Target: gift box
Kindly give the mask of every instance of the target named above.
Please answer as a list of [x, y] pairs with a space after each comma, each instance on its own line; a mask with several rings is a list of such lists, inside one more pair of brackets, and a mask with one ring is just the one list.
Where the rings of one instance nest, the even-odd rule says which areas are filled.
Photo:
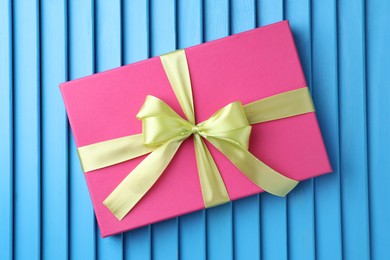
[[[69, 120], [79, 153], [98, 223], [103, 237], [122, 232], [262, 192], [266, 190], [281, 196], [287, 192], [299, 181], [332, 172], [311, 101], [288, 21], [283, 21], [274, 24], [199, 45], [171, 54], [157, 57], [61, 84], [60, 86]], [[264, 118], [257, 121], [250, 118], [250, 105], [259, 101], [259, 112]], [[228, 127], [240, 124], [244, 124], [235, 135], [236, 142], [224, 137], [236, 131]], [[184, 96], [174, 85], [180, 84], [188, 85]], [[247, 159], [261, 168], [247, 168]], [[280, 193], [279, 181], [287, 183]], [[195, 119], [188, 118], [191, 113], [195, 114]], [[177, 141], [180, 135], [187, 137]], [[226, 132], [220, 133], [227, 124]], [[297, 107], [303, 111], [294, 112]], [[155, 173], [159, 167], [162, 173]], [[127, 178], [132, 175], [139, 177]]]

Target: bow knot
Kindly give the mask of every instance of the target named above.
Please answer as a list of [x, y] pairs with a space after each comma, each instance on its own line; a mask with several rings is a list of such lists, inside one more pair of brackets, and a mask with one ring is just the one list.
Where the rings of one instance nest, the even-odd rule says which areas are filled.
[[192, 135], [199, 135], [206, 139], [215, 138], [231, 141], [240, 145], [247, 149], [249, 141], [251, 127], [249, 124], [242, 106], [241, 102], [233, 102], [220, 109], [207, 120], [195, 125], [179, 116], [176, 112], [163, 101], [153, 96], [148, 95], [141, 109], [137, 115], [138, 119], [142, 120], [144, 144], [150, 146], [157, 146], [162, 144], [171, 140], [178, 140], [182, 141]]
[[195, 125], [196, 126], [193, 126], [191, 130], [192, 134], [199, 134], [199, 126]]

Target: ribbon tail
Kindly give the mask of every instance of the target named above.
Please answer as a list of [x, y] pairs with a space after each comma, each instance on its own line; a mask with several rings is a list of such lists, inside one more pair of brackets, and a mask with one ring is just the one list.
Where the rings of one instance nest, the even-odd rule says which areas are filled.
[[227, 191], [222, 178], [218, 169], [207, 147], [202, 139], [199, 135], [194, 135], [194, 139], [197, 164], [201, 187], [203, 199], [206, 208], [216, 206], [230, 201]]
[[274, 170], [258, 159], [241, 145], [229, 139], [224, 139], [209, 137], [205, 137], [219, 150], [247, 177], [260, 188], [272, 194], [283, 197], [291, 191], [299, 182], [283, 175]]
[[124, 218], [132, 208], [136, 205], [155, 183], [159, 178], [172, 159], [183, 141], [183, 138], [176, 138], [164, 144], [159, 147], [149, 155], [128, 175], [125, 178], [103, 202], [104, 205], [120, 220]]
[[135, 135], [127, 136], [93, 144], [77, 148], [83, 171], [83, 172], [87, 172], [99, 169], [119, 163], [144, 155], [151, 152], [157, 147], [145, 146], [143, 142], [143, 138], [142, 134], [137, 134]]

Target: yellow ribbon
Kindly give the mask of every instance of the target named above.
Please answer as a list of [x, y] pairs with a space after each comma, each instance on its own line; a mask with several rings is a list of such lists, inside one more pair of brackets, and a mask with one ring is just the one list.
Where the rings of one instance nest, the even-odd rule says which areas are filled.
[[78, 148], [80, 158], [84, 172], [90, 171], [106, 167], [150, 153], [114, 190], [103, 202], [114, 215], [121, 221], [128, 213], [142, 198], [154, 184], [165, 170], [183, 141], [192, 135], [194, 140], [196, 157], [203, 199], [206, 208], [225, 203], [230, 200], [225, 186], [219, 171], [208, 149], [203, 140], [204, 137], [219, 150], [246, 176], [261, 189], [278, 196], [284, 196], [297, 185], [298, 181], [289, 178], [277, 172], [258, 159], [248, 151], [251, 124], [259, 123], [303, 114], [315, 111], [307, 87], [283, 93], [253, 102], [244, 106], [239, 101], [231, 103], [219, 110], [206, 121], [195, 125], [195, 119], [190, 77], [184, 49], [160, 57], [167, 76], [177, 98], [188, 120], [183, 119], [163, 101], [153, 96], [147, 96], [145, 102], [137, 115], [138, 119], [142, 120], [143, 132], [139, 134], [105, 141]]

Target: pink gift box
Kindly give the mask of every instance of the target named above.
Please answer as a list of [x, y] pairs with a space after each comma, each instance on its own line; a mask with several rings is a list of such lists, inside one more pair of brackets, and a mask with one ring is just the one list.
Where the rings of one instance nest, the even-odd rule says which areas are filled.
[[[245, 104], [273, 95], [307, 86], [290, 29], [288, 21], [278, 23], [185, 49], [191, 78], [197, 122], [205, 121], [216, 111], [231, 102], [238, 100]], [[136, 117], [147, 95], [153, 95], [163, 100], [183, 117], [183, 113], [166, 76], [159, 57], [155, 57], [150, 59], [61, 84], [61, 90], [77, 147], [143, 132], [142, 124]], [[204, 208], [195, 157], [193, 138], [188, 138], [182, 145], [165, 171], [157, 182], [123, 220], [119, 221], [102, 202], [114, 189], [146, 156], [141, 157], [105, 168], [85, 173], [86, 178], [99, 226], [103, 237], [115, 234], [188, 213]], [[303, 180], [331, 172], [330, 166], [315, 113], [309, 113], [297, 116], [254, 125], [252, 129], [249, 151], [272, 168], [284, 175], [296, 180]], [[220, 171], [230, 198], [234, 200], [262, 192], [262, 190], [255, 185], [215, 148], [205, 141]]]

